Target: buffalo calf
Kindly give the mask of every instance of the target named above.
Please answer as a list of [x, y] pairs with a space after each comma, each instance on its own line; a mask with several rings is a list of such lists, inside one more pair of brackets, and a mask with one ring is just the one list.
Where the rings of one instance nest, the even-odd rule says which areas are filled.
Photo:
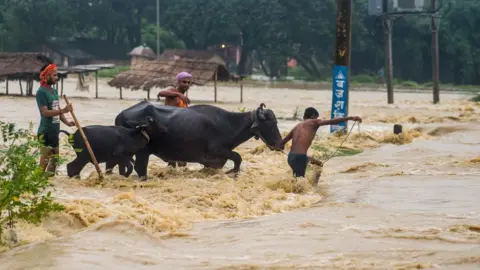
[[[108, 167], [110, 163], [111, 168], [118, 164], [120, 175], [127, 177], [132, 173], [133, 169], [132, 161], [134, 156], [137, 151], [145, 147], [149, 142], [151, 137], [168, 130], [163, 127], [159, 127], [151, 117], [146, 117], [146, 121], [134, 123], [135, 128], [129, 128], [121, 126], [108, 126], [94, 125], [83, 127], [82, 129], [89, 143], [98, 163], [102, 163], [106, 162]], [[84, 167], [89, 163], [93, 163], [82, 136], [78, 130], [72, 134], [66, 131], [60, 130], [69, 136], [69, 142], [75, 150], [77, 157], [71, 162], [67, 164], [67, 172], [69, 177], [79, 176]]]

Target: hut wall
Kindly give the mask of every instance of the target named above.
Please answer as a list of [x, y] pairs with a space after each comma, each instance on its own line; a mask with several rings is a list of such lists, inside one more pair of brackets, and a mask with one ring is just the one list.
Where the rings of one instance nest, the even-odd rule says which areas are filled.
[[147, 57], [141, 56], [132, 56], [131, 61], [131, 66], [132, 68], [136, 66], [140, 65], [146, 62], [150, 61]]
[[51, 59], [56, 65], [61, 66], [65, 66], [65, 61], [68, 66], [68, 58], [66, 62], [64, 58], [61, 54], [60, 54], [49, 48], [45, 46], [42, 46], [42, 50], [43, 54]]

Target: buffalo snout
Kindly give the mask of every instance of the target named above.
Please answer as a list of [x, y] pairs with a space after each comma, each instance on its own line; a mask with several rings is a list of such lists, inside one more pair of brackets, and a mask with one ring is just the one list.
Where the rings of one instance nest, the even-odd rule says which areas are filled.
[[278, 144], [279, 146], [282, 140], [280, 132], [278, 128], [277, 124], [272, 121], [266, 121], [261, 124], [260, 128], [260, 132], [265, 141], [265, 142], [269, 148], [273, 150], [277, 148]]
[[274, 149], [272, 150], [279, 151], [283, 151], [285, 149], [285, 145], [280, 142], [282, 141], [280, 141], [273, 147]]

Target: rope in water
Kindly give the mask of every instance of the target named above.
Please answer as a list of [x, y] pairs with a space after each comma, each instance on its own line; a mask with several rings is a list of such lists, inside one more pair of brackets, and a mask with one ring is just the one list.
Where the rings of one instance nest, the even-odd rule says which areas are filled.
[[[329, 160], [335, 156], [335, 155], [340, 149], [344, 143], [351, 133], [353, 129], [354, 126], [358, 123], [358, 127], [360, 130], [360, 125], [357, 121], [355, 121], [347, 135], [341, 143], [337, 148], [335, 152], [329, 157], [324, 161], [321, 162], [324, 164]], [[283, 149], [282, 151], [283, 153], [288, 156], [288, 155]]]

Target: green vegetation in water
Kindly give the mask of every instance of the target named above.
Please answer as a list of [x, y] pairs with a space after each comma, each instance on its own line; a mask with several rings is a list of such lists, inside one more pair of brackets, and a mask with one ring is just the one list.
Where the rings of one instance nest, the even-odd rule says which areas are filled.
[[480, 102], [480, 94], [479, 94], [475, 96], [470, 99], [471, 101], [476, 102]]
[[106, 69], [98, 71], [98, 77], [103, 78], [112, 78], [116, 76], [118, 74], [122, 72], [127, 71], [130, 69], [130, 66], [117, 66], [111, 69]]
[[[319, 145], [314, 145], [313, 144], [312, 149], [318, 152], [321, 158], [331, 156], [338, 149], [331, 150], [325, 146]], [[344, 147], [340, 147], [336, 153], [335, 156], [351, 156], [359, 154], [363, 152], [363, 150], [359, 149], [353, 149]]]
[[[14, 226], [17, 221], [22, 220], [32, 223], [37, 224], [41, 222], [43, 218], [51, 212], [61, 211], [65, 208], [54, 201], [50, 191], [47, 191], [49, 184], [47, 176], [42, 170], [38, 163], [40, 152], [42, 146], [32, 133], [33, 124], [30, 123], [30, 130], [15, 130], [15, 124], [0, 121], [0, 161], [0, 245], [7, 244], [11, 246], [17, 243], [16, 235], [13, 230]], [[8, 237], [3, 232], [8, 228], [10, 233]], [[59, 165], [64, 161], [59, 159], [57, 163]]]

